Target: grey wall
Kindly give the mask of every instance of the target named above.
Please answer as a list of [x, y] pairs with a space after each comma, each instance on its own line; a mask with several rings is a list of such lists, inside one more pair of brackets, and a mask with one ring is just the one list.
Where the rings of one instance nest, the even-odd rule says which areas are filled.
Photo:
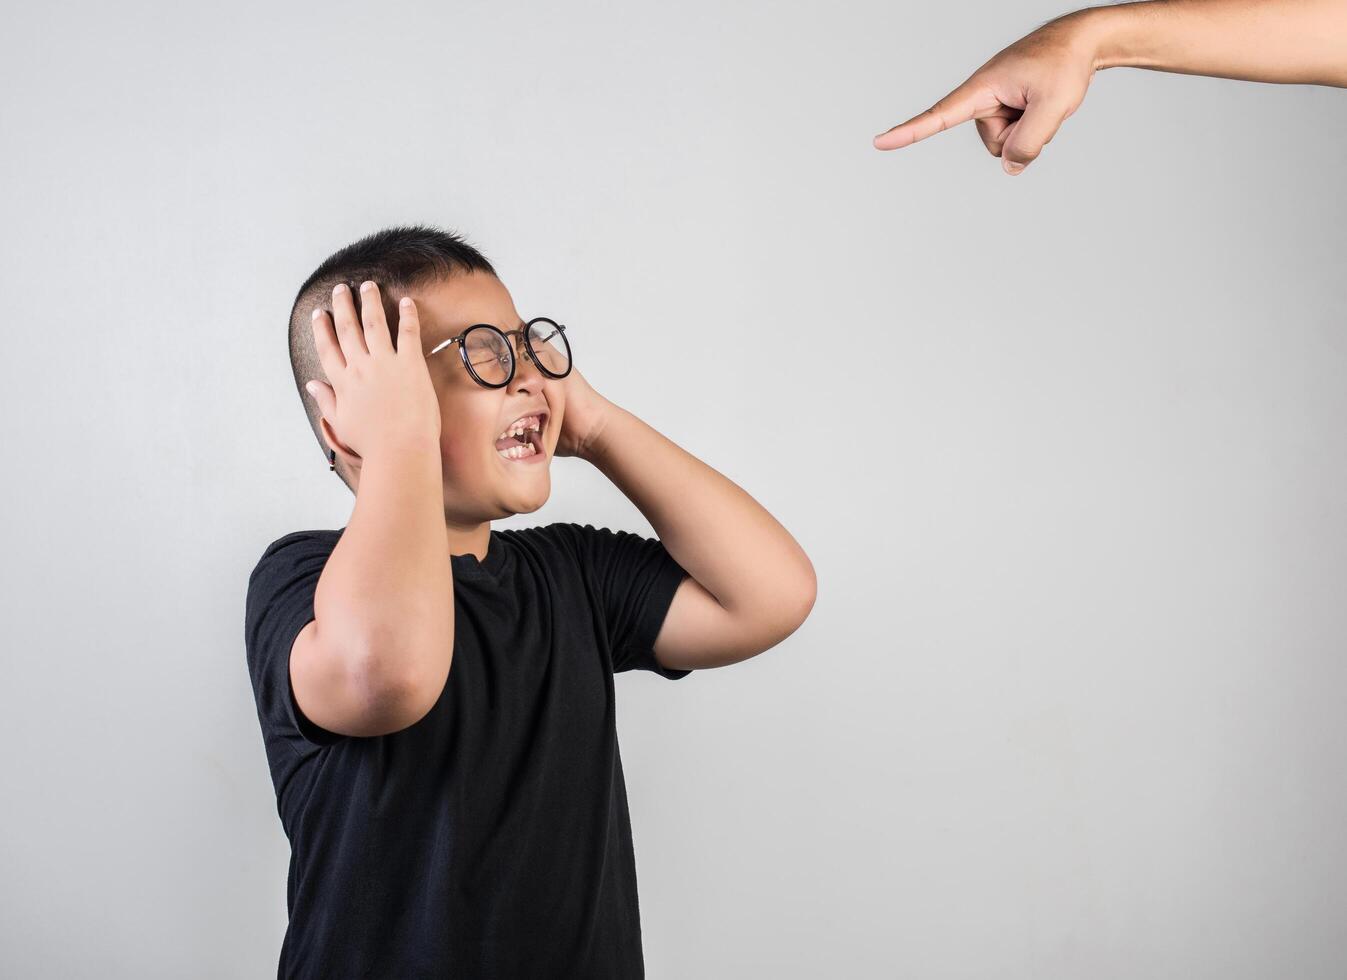
[[[803, 629], [758, 659], [672, 684], [650, 675], [619, 678], [620, 727], [633, 813], [650, 977], [1340, 977], [1347, 949], [1346, 718], [1347, 418], [1347, 92], [1110, 70], [1028, 173], [1008, 179], [967, 127], [893, 155], [873, 151], [870, 136], [931, 104], [1004, 44], [1065, 9], [1049, 3], [865, 4], [590, 4], [36, 5], [9, 10], [0, 79], [0, 234], [5, 352], [0, 360], [5, 684], [0, 689], [0, 974], [17, 977], [254, 977], [272, 975], [285, 925], [286, 842], [278, 819], [245, 666], [241, 623], [247, 575], [267, 542], [293, 529], [344, 525], [353, 503], [313, 443], [288, 372], [284, 321], [297, 284], [327, 252], [381, 226], [419, 220], [465, 231], [497, 263], [521, 310], [564, 316], [591, 384], [742, 485], [798, 536], [818, 570], [819, 602]], [[631, 504], [584, 463], [558, 460], [549, 504], [497, 527], [574, 520], [650, 532]], [[771, 423], [743, 440], [745, 417]]]

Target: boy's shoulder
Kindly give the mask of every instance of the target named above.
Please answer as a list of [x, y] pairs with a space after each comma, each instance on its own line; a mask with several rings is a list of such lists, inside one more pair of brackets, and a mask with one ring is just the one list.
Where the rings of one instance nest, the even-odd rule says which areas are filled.
[[[537, 552], [547, 552], [552, 557], [562, 556], [583, 566], [606, 565], [631, 554], [663, 550], [660, 540], [628, 531], [572, 521], [557, 521], [548, 524], [500, 529], [495, 527], [490, 532], [511, 544]], [[334, 549], [346, 527], [334, 528], [314, 528], [291, 531], [276, 538], [266, 545], [248, 577], [250, 586], [264, 571], [273, 570], [281, 574], [297, 565], [311, 566], [315, 558], [325, 561]]]
[[557, 521], [548, 524], [520, 527], [493, 529], [493, 532], [508, 536], [568, 539], [590, 533], [595, 530], [592, 525], [583, 525], [572, 522]]
[[581, 556], [616, 542], [640, 538], [630, 532], [602, 527], [591, 524], [566, 521], [557, 521], [549, 524], [518, 528], [499, 529], [494, 532], [521, 542], [535, 541], [546, 542], [565, 547]]
[[552, 552], [563, 551], [573, 555], [577, 550], [577, 543], [583, 532], [574, 524], [567, 522], [554, 522], [549, 524], [523, 527], [493, 528], [491, 534], [498, 537], [514, 547], [532, 551], [543, 550]]
[[583, 567], [605, 569], [620, 568], [667, 553], [659, 539], [624, 530], [568, 521], [560, 521], [549, 524], [523, 528], [504, 529], [496, 532], [519, 546], [564, 553], [570, 560]]
[[325, 528], [303, 529], [289, 532], [275, 539], [266, 545], [250, 573], [250, 583], [269, 564], [282, 555], [286, 557], [296, 557], [303, 555], [330, 553], [344, 531], [343, 527], [334, 529]]
[[518, 528], [495, 529], [502, 534], [529, 535], [559, 537], [574, 539], [590, 537], [602, 537], [627, 534], [632, 532], [620, 531], [591, 524], [565, 521], [556, 521], [549, 524]]

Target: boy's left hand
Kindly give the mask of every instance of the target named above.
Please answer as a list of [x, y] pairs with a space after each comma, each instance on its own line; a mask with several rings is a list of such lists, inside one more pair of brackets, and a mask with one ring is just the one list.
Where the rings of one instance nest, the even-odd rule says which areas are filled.
[[574, 456], [587, 459], [611, 413], [616, 409], [615, 405], [592, 388], [578, 370], [573, 365], [571, 372], [555, 384], [563, 386], [565, 399], [562, 426], [554, 452], [554, 456]]

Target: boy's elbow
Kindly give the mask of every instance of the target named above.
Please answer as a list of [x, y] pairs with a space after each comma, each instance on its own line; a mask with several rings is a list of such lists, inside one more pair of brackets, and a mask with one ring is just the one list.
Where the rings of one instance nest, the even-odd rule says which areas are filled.
[[800, 578], [798, 587], [791, 601], [787, 603], [787, 608], [792, 611], [794, 624], [791, 628], [791, 632], [800, 627], [810, 614], [817, 598], [817, 579], [812, 565], [806, 557], [805, 564], [805, 569]]
[[811, 612], [817, 597], [816, 583], [812, 571], [807, 579], [801, 581], [799, 587], [780, 596], [774, 604], [768, 623], [758, 638], [756, 653], [762, 653], [778, 645], [798, 630], [806, 620]]
[[793, 602], [788, 605], [790, 615], [787, 621], [787, 630], [781, 638], [783, 640], [800, 628], [809, 616], [816, 601], [816, 588], [812, 587], [805, 591]]
[[449, 662], [427, 665], [414, 659], [409, 660], [413, 667], [402, 661], [392, 663], [376, 655], [368, 654], [361, 658], [356, 672], [365, 698], [370, 726], [379, 730], [379, 734], [390, 734], [411, 726], [425, 717], [439, 700], [448, 676]]

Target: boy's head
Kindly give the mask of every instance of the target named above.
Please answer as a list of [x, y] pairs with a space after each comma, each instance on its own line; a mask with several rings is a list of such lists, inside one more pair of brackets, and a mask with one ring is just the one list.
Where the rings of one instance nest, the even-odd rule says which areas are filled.
[[[361, 461], [337, 433], [302, 386], [313, 379], [329, 383], [313, 343], [312, 310], [320, 307], [332, 313], [332, 289], [343, 281], [350, 287], [356, 309], [360, 310], [359, 285], [367, 279], [378, 284], [387, 322], [396, 346], [399, 317], [397, 302], [405, 294], [415, 301], [420, 323], [423, 355], [475, 324], [488, 323], [508, 332], [524, 325], [511, 297], [485, 256], [458, 236], [428, 226], [393, 227], [365, 237], [328, 257], [308, 278], [297, 294], [290, 316], [289, 345], [294, 381], [325, 459], [330, 446], [335, 447], [337, 472], [353, 493], [358, 491]], [[441, 411], [440, 447], [446, 520], [465, 527], [540, 508], [550, 495], [550, 462], [564, 415], [564, 381], [548, 377], [522, 352], [518, 334], [510, 336], [515, 350], [515, 375], [505, 387], [486, 388], [473, 379], [463, 364], [459, 344], [447, 346], [425, 360]], [[538, 455], [512, 460], [496, 449], [497, 439], [516, 418], [539, 414]]]

